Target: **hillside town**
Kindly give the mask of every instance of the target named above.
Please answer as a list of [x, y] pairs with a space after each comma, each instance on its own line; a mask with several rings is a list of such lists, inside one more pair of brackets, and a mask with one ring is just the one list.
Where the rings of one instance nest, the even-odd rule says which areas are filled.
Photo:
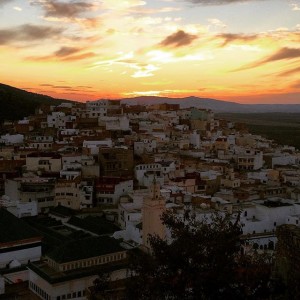
[[[17, 289], [29, 291], [29, 299], [62, 300], [67, 299], [90, 299], [100, 272], [109, 272], [109, 280], [115, 284], [109, 299], [123, 299], [123, 282], [128, 276], [127, 262], [128, 252], [136, 248], [149, 248], [148, 234], [156, 234], [162, 238], [168, 238], [168, 233], [160, 218], [163, 212], [170, 211], [180, 216], [187, 208], [193, 211], [198, 219], [206, 218], [215, 212], [228, 213], [235, 219], [239, 214], [244, 252], [258, 251], [280, 256], [277, 271], [285, 280], [285, 285], [293, 287], [300, 273], [300, 265], [298, 256], [300, 229], [300, 151], [291, 146], [278, 144], [262, 136], [251, 134], [245, 125], [216, 118], [211, 110], [195, 108], [182, 108], [176, 104], [129, 105], [117, 100], [100, 100], [83, 103], [67, 102], [56, 105], [41, 105], [34, 114], [16, 122], [7, 121], [2, 124], [0, 140], [0, 299], [10, 299], [9, 295], [15, 295]], [[296, 267], [290, 272], [292, 263]]]

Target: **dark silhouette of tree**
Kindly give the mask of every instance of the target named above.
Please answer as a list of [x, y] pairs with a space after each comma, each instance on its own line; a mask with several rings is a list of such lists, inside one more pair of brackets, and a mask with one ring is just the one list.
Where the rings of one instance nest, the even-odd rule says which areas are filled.
[[109, 288], [109, 277], [110, 277], [109, 273], [104, 272], [100, 272], [98, 275], [98, 276], [93, 282], [93, 286], [91, 290], [91, 296], [90, 298], [91, 300], [96, 299], [107, 299], [105, 291]]
[[[130, 258], [130, 267], [132, 274], [127, 287], [127, 299], [233, 299], [264, 299], [264, 293], [262, 298], [250, 298], [255, 296], [257, 282], [246, 276], [243, 271], [250, 266], [252, 260], [241, 266], [241, 246], [240, 242], [241, 230], [239, 223], [239, 216], [232, 222], [231, 215], [218, 213], [212, 215], [209, 219], [197, 220], [193, 213], [187, 211], [182, 218], [168, 212], [163, 214], [162, 220], [170, 233], [169, 241], [162, 239], [155, 235], [149, 237], [151, 248], [151, 254], [140, 250], [132, 251]], [[254, 267], [250, 272], [259, 276]], [[259, 278], [258, 283], [263, 285]]]

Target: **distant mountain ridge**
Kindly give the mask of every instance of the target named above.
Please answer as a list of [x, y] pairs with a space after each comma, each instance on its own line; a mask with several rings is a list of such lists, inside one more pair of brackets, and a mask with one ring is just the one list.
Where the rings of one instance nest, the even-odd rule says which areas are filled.
[[185, 108], [194, 107], [199, 108], [210, 109], [216, 112], [229, 113], [265, 113], [269, 112], [296, 113], [300, 113], [300, 104], [242, 104], [234, 102], [220, 100], [207, 98], [201, 98], [193, 96], [182, 98], [174, 98], [151, 96], [143, 96], [139, 97], [122, 99], [121, 100], [128, 104], [132, 105], [137, 104], [147, 104], [161, 103], [176, 104], [180, 104], [181, 108]]
[[70, 100], [58, 99], [53, 98], [49, 96], [33, 93], [20, 89], [7, 85], [0, 83], [0, 122], [7, 120], [18, 120], [28, 116], [34, 113], [36, 108], [40, 105], [45, 104], [59, 104], [63, 102], [70, 102]]
[[[182, 98], [175, 98], [151, 96], [139, 96], [141, 97], [119, 99], [123, 103], [131, 105], [140, 104], [148, 105], [150, 104], [159, 103], [180, 104], [180, 108], [186, 108], [193, 107], [206, 109], [210, 109], [218, 113], [270, 113], [274, 112], [291, 113], [300, 113], [300, 104], [242, 104], [234, 102], [220, 100], [207, 98], [201, 98], [193, 96]], [[30, 92], [0, 83], [0, 123], [4, 120], [18, 120], [33, 114], [38, 106], [42, 104], [59, 104], [63, 102], [76, 102], [70, 100], [58, 99], [48, 96]]]

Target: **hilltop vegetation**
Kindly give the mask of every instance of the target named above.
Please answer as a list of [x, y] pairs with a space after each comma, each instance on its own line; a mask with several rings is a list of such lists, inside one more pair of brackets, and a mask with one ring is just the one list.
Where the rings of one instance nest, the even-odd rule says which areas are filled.
[[0, 84], [0, 123], [6, 120], [18, 120], [28, 116], [34, 113], [37, 107], [42, 104], [59, 104], [63, 102], [69, 102], [69, 100], [57, 99], [47, 96], [39, 94], [28, 92], [24, 90], [18, 89], [4, 84]]

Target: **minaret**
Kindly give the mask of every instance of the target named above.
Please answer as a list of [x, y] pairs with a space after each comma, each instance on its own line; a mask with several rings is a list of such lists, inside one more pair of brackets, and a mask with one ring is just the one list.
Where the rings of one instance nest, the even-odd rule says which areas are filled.
[[162, 215], [165, 210], [165, 199], [161, 196], [160, 191], [160, 186], [158, 182], [154, 179], [153, 183], [150, 188], [149, 196], [145, 197], [143, 205], [143, 246], [149, 249], [150, 247], [148, 240], [148, 234], [157, 234], [160, 238], [165, 239], [165, 227], [162, 223], [161, 218]]

